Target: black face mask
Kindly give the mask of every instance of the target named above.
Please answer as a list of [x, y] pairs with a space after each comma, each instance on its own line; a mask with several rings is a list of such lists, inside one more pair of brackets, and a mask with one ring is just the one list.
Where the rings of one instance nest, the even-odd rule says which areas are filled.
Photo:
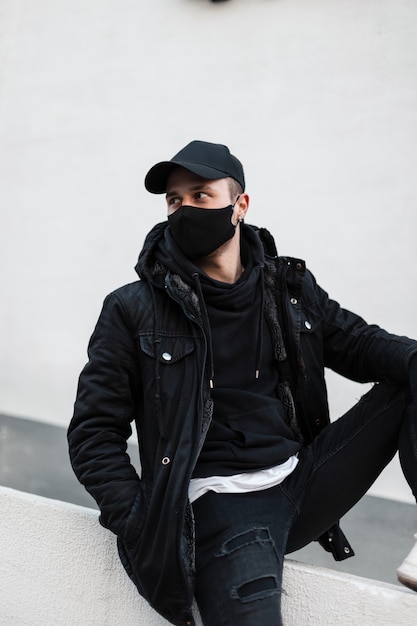
[[230, 205], [220, 209], [208, 209], [189, 206], [181, 206], [175, 212], [168, 216], [168, 221], [174, 240], [186, 256], [190, 258], [195, 258], [207, 256], [232, 238], [235, 233], [236, 226], [231, 223], [234, 206]]

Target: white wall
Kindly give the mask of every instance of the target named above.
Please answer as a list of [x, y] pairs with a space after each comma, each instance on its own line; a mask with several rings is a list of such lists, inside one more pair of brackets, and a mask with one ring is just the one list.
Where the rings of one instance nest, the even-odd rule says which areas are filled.
[[[162, 626], [169, 623], [158, 616], [140, 596], [124, 571], [118, 558], [114, 536], [99, 525], [96, 511], [0, 487], [0, 574], [2, 583], [0, 587], [0, 624], [22, 626]], [[414, 626], [417, 607], [417, 595], [401, 587], [335, 572], [322, 568], [287, 561], [284, 570], [283, 620], [286, 626], [391, 626]]]
[[[417, 151], [417, 3], [404, 0], [235, 0], [217, 4], [204, 0], [88, 0], [0, 0], [0, 254], [2, 306], [0, 312], [0, 411], [66, 425], [71, 414], [78, 373], [84, 363], [86, 345], [106, 292], [136, 278], [132, 269], [146, 232], [165, 216], [162, 199], [145, 193], [142, 180], [149, 166], [172, 155], [193, 138], [227, 143], [244, 163], [252, 205], [249, 221], [270, 227], [277, 239], [281, 253], [304, 257], [322, 284], [341, 303], [395, 332], [417, 337], [416, 199], [415, 170]], [[331, 376], [331, 402], [336, 416], [346, 409], [362, 391]], [[397, 466], [373, 493], [411, 499]]]

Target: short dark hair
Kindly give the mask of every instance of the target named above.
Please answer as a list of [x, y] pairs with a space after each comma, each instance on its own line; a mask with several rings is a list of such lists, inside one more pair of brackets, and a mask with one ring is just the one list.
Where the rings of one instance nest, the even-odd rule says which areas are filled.
[[237, 196], [242, 195], [243, 191], [242, 187], [239, 182], [234, 179], [235, 178], [228, 177], [228, 181], [231, 198], [233, 202], [234, 202]]

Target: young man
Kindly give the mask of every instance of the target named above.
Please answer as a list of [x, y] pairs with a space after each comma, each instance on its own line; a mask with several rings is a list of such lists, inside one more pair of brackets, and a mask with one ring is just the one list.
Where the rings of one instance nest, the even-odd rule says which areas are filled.
[[[415, 397], [417, 390], [417, 341], [390, 334], [337, 305], [317, 284], [301, 259], [278, 257], [269, 231], [244, 224], [249, 204], [242, 165], [224, 145], [193, 141], [171, 159], [151, 167], [144, 182], [150, 193], [166, 193], [168, 220], [155, 226], [146, 239], [136, 269], [141, 279], [108, 295], [89, 346], [89, 361], [81, 374], [74, 414], [69, 429], [69, 451], [75, 473], [98, 503], [101, 523], [117, 535], [119, 553], [124, 567], [142, 595], [168, 621], [179, 626], [194, 624], [191, 606], [195, 595], [205, 625], [279, 626], [283, 556], [317, 539], [338, 560], [354, 555], [337, 522], [366, 492], [397, 450], [413, 494], [417, 496], [417, 423]], [[328, 367], [351, 379], [378, 383], [345, 415], [330, 425], [323, 367]], [[138, 432], [141, 467], [140, 478], [126, 451], [133, 420]], [[417, 590], [417, 555], [403, 566], [402, 580]]]

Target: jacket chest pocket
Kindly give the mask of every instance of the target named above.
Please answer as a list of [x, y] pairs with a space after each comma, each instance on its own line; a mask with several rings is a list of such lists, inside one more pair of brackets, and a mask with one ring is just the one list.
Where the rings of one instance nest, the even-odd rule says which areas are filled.
[[145, 385], [158, 385], [163, 403], [168, 397], [178, 399], [188, 396], [187, 387], [197, 385], [196, 375], [199, 369], [197, 365], [196, 356], [197, 352], [194, 337], [187, 335], [176, 335], [160, 334], [155, 338], [153, 333], [139, 335], [139, 339], [144, 368], [142, 374], [146, 381]]
[[153, 359], [157, 358], [160, 364], [166, 366], [172, 366], [194, 351], [194, 338], [187, 336], [174, 336], [160, 335], [155, 339], [154, 335], [145, 334], [139, 336], [140, 346], [141, 350], [147, 355]]
[[323, 346], [322, 327], [321, 320], [314, 311], [310, 311], [306, 309], [301, 311], [300, 340], [300, 352], [303, 363], [304, 377], [304, 382], [307, 386], [313, 383], [317, 376], [322, 380], [323, 365], [324, 361]]
[[310, 335], [318, 331], [321, 323], [321, 319], [317, 315], [316, 313], [307, 309], [301, 309], [300, 314], [300, 320], [301, 324], [300, 327], [300, 332], [305, 334]]
[[155, 339], [153, 333], [139, 335], [139, 342], [142, 355], [143, 370], [142, 370], [145, 392], [150, 392], [158, 379], [159, 391], [162, 403], [168, 408], [165, 403], [169, 398], [178, 401], [184, 401], [192, 395], [192, 389], [198, 387], [196, 352], [195, 340], [194, 336], [161, 334]]

